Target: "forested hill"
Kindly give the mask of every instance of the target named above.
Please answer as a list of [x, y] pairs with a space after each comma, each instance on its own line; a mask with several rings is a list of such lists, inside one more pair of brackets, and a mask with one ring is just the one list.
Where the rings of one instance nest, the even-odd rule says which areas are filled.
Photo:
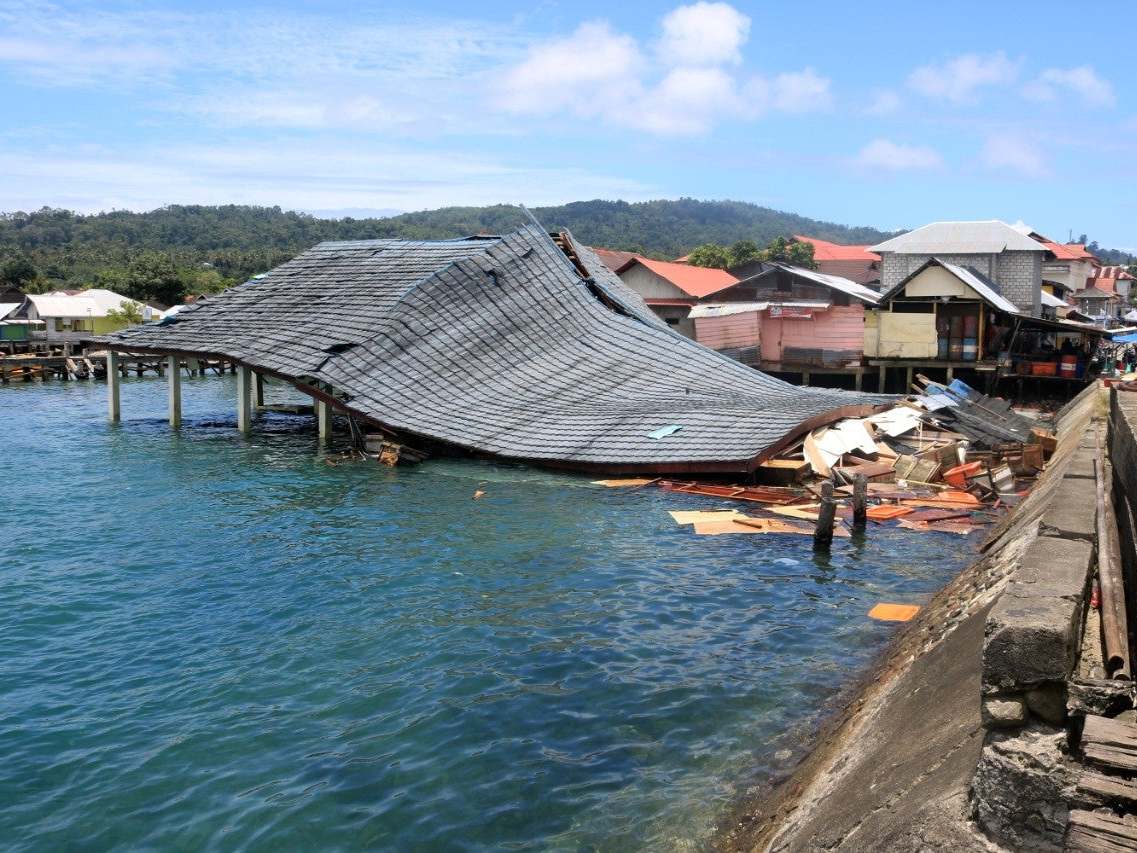
[[[103, 286], [142, 300], [172, 304], [188, 293], [215, 292], [273, 267], [320, 241], [390, 237], [433, 239], [511, 231], [528, 220], [519, 208], [503, 205], [479, 208], [449, 208], [374, 219], [323, 219], [274, 207], [176, 205], [144, 213], [120, 211], [87, 216], [56, 209], [0, 215], [0, 286], [14, 285], [33, 292]], [[683, 199], [634, 203], [594, 200], [532, 210], [549, 230], [569, 229], [586, 244], [637, 251], [659, 258], [672, 258], [704, 243], [730, 244], [745, 239], [764, 246], [779, 235], [805, 234], [844, 243], [872, 243], [890, 236], [887, 232], [823, 222], [742, 202]]]

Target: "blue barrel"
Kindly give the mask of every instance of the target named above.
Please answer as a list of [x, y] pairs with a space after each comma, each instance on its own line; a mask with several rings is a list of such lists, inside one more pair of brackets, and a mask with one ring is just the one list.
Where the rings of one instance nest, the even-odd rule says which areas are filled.
[[962, 349], [962, 360], [967, 361], [973, 361], [977, 360], [978, 349], [976, 337], [963, 338]]

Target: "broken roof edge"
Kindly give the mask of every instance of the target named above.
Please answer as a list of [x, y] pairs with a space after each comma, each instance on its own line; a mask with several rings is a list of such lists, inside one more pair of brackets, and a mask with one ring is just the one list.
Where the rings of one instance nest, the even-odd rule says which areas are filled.
[[[92, 339], [93, 343], [105, 344], [109, 351], [224, 360], [288, 383], [302, 393], [332, 405], [337, 410], [396, 438], [411, 439], [410, 444], [448, 448], [457, 455], [529, 465], [550, 470], [570, 471], [594, 474], [646, 474], [669, 475], [691, 474], [750, 475], [764, 462], [783, 452], [808, 433], [847, 418], [862, 418], [885, 410], [896, 399], [895, 395], [861, 395], [880, 398], [879, 402], [852, 403], [826, 410], [796, 424], [779, 439], [751, 457], [725, 460], [674, 460], [655, 462], [602, 462], [495, 453], [466, 446], [390, 424], [351, 405], [351, 400], [338, 397], [299, 377], [289, 376], [250, 359], [234, 357], [226, 353], [181, 347], [141, 346], [124, 346], [109, 335]], [[806, 389], [801, 391], [830, 391], [834, 389]]]
[[755, 281], [780, 270], [850, 296], [859, 300], [867, 305], [876, 306], [882, 298], [880, 294], [863, 285], [846, 278], [776, 261], [765, 262], [769, 268], [739, 281], [739, 284]]

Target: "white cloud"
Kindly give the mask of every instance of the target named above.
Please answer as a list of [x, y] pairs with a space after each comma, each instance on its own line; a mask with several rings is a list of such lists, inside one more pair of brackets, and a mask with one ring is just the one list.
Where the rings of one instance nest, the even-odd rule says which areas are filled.
[[533, 45], [524, 60], [508, 71], [500, 88], [500, 104], [509, 111], [532, 114], [547, 114], [568, 108], [587, 115], [613, 108], [638, 89], [639, 68], [642, 62], [637, 44], [631, 37], [613, 32], [607, 22], [589, 22], [581, 25], [570, 36]]
[[1027, 84], [1023, 90], [1025, 96], [1035, 101], [1045, 102], [1054, 101], [1063, 90], [1073, 93], [1083, 99], [1086, 103], [1097, 106], [1112, 106], [1117, 100], [1111, 83], [1103, 78], [1089, 65], [1070, 68], [1050, 68], [1041, 72], [1038, 77]]
[[987, 137], [980, 155], [983, 164], [992, 169], [1002, 171], [1010, 170], [1027, 177], [1040, 177], [1046, 175], [1048, 171], [1043, 153], [1035, 143], [1017, 134], [1009, 133], [995, 133]]
[[722, 67], [740, 59], [739, 52], [748, 35], [749, 19], [727, 4], [702, 2], [677, 8], [663, 19], [664, 32], [653, 63], [634, 38], [614, 31], [606, 21], [581, 24], [571, 35], [532, 45], [523, 60], [506, 70], [497, 87], [497, 106], [517, 114], [545, 116], [561, 112], [662, 135], [693, 135], [707, 132], [724, 120], [752, 120], [769, 111], [801, 113], [826, 108], [831, 104], [830, 80], [811, 68], [764, 77], [744, 78]]
[[663, 63], [673, 65], [714, 65], [741, 62], [741, 48], [749, 38], [750, 18], [725, 2], [698, 2], [691, 5], [680, 6], [665, 16], [662, 21], [663, 34], [658, 45], [658, 53]]
[[481, 205], [516, 201], [532, 205], [553, 204], [586, 197], [642, 199], [658, 196], [660, 191], [631, 180], [570, 167], [525, 167], [450, 151], [424, 152], [391, 147], [363, 149], [335, 138], [303, 144], [150, 147], [130, 155], [98, 148], [27, 150], [0, 149], [6, 179], [0, 184], [0, 210], [37, 209], [45, 200], [83, 212], [117, 209], [147, 210], [170, 203], [279, 205], [289, 209], [379, 208], [413, 210], [452, 205]]
[[989, 55], [965, 54], [942, 63], [923, 66], [913, 71], [908, 80], [908, 86], [913, 90], [928, 97], [942, 99], [955, 103], [964, 103], [973, 99], [981, 88], [1011, 84], [1018, 76], [1018, 63], [1012, 61], [1002, 52]]
[[937, 169], [943, 166], [942, 157], [935, 149], [925, 146], [899, 144], [884, 138], [879, 138], [865, 145], [857, 155], [854, 161], [859, 166], [876, 171], [908, 171]]
[[874, 93], [873, 98], [869, 105], [865, 110], [865, 114], [873, 116], [884, 116], [891, 115], [899, 111], [902, 105], [902, 99], [897, 93], [891, 90], [879, 90]]
[[800, 72], [791, 72], [778, 74], [773, 78], [771, 90], [773, 108], [787, 112], [809, 112], [827, 108], [831, 105], [830, 80], [817, 74], [813, 69], [808, 67]]
[[733, 78], [718, 68], [680, 68], [672, 71], [643, 100], [641, 105], [629, 111], [625, 118], [631, 124], [656, 133], [669, 134], [691, 134], [705, 132], [718, 117], [744, 114], [748, 106], [738, 92]]

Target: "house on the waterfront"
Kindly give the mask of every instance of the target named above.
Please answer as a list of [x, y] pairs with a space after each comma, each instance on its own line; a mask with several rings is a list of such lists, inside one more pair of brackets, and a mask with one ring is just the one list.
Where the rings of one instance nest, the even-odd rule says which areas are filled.
[[1129, 299], [1134, 278], [1128, 271], [1126, 267], [1118, 265], [1108, 265], [1097, 268], [1094, 276], [1086, 281], [1086, 286], [1103, 292], [1116, 294], [1122, 304], [1126, 303]]
[[[439, 241], [372, 240], [322, 243], [259, 278], [229, 290], [159, 323], [142, 324], [107, 336], [110, 414], [119, 417], [116, 350], [184, 358], [225, 358], [237, 363], [238, 426], [251, 429], [253, 372], [269, 373], [315, 399], [321, 435], [329, 435], [333, 411], [417, 449], [457, 451], [565, 468], [620, 473], [745, 475], [812, 429], [844, 417], [866, 415], [886, 401], [869, 395], [799, 388], [721, 356], [677, 334], [587, 248], [565, 233], [550, 235], [534, 224], [502, 237]], [[170, 369], [170, 421], [180, 423], [179, 370]]]
[[0, 344], [9, 351], [13, 351], [16, 344], [23, 344], [30, 340], [32, 333], [41, 323], [26, 316], [21, 310], [24, 304], [23, 297], [20, 301], [6, 302], [0, 302]]
[[738, 283], [739, 279], [725, 270], [695, 266], [685, 263], [657, 261], [635, 255], [617, 270], [622, 283], [638, 294], [663, 321], [685, 336], [695, 338], [694, 322], [689, 318], [690, 309], [701, 300], [714, 295]]
[[696, 341], [770, 372], [814, 373], [855, 371], [862, 362], [866, 309], [875, 308], [878, 296], [874, 290], [849, 279], [780, 263], [765, 263], [760, 271], [702, 300], [690, 310]]
[[[997, 376], [1047, 376], [1070, 379], [1078, 377], [1102, 332], [1089, 325], [1058, 318], [1057, 310], [1066, 303], [1039, 290], [1039, 313], [1030, 313], [1009, 298], [1000, 284], [971, 265], [953, 263], [933, 255], [881, 293], [878, 308], [866, 318], [865, 351], [868, 364], [880, 369], [879, 387], [884, 388], [888, 368], [903, 368], [910, 378], [916, 369], [942, 368], [949, 379], [959, 369], [979, 371], [991, 382]], [[1000, 269], [998, 254], [988, 260], [987, 269]], [[955, 251], [956, 259], [971, 260], [975, 253]], [[1012, 286], [1021, 286], [1021, 270], [1011, 276]], [[1017, 290], [1021, 301], [1028, 302], [1023, 289]]]
[[1117, 293], [1105, 291], [1091, 285], [1070, 294], [1069, 300], [1078, 310], [1081, 314], [1091, 319], [1095, 323], [1106, 326], [1117, 320], [1121, 314], [1122, 301]]
[[871, 247], [881, 258], [881, 293], [889, 293], [933, 258], [950, 265], [966, 269], [992, 284], [998, 293], [1021, 312], [1032, 317], [1041, 317], [1042, 263], [1050, 254], [1045, 246], [1000, 220], [935, 222]]
[[[58, 291], [41, 295], [31, 294], [26, 296], [24, 304], [19, 313], [30, 320], [42, 322], [42, 328], [36, 331], [33, 337], [51, 344], [82, 343], [94, 337], [122, 329], [127, 325], [126, 321], [110, 315], [115, 311], [120, 311], [133, 300], [107, 289], [96, 288], [79, 291]], [[139, 303], [143, 323], [155, 319], [155, 310], [150, 306]]]
[[881, 278], [881, 256], [873, 251], [866, 245], [845, 245], [801, 235], [794, 235], [792, 241], [812, 244], [814, 252], [813, 257], [817, 272], [841, 277], [863, 285], [879, 285]]

